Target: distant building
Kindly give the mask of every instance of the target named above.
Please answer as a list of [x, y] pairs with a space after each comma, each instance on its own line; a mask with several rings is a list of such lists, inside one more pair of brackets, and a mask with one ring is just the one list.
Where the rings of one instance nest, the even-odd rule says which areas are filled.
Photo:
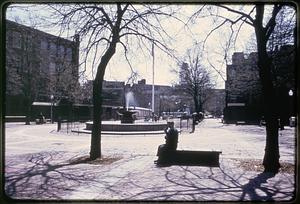
[[[75, 37], [74, 41], [69, 40], [46, 33], [30, 27], [26, 26], [7, 20], [6, 25], [6, 97], [5, 101], [6, 105], [6, 115], [25, 115], [30, 111], [30, 107], [33, 102], [51, 102], [51, 95], [53, 95], [55, 102], [63, 98], [69, 101], [74, 101], [73, 91], [79, 87], [78, 78], [79, 58], [79, 38]], [[50, 113], [46, 113], [48, 118]]]
[[[115, 111], [126, 106], [127, 102], [128, 107], [143, 110], [149, 112], [152, 107], [152, 84], [147, 84], [145, 79], [141, 79], [140, 81], [131, 85], [118, 81], [103, 81], [103, 88], [102, 92], [103, 100], [102, 119], [117, 119], [118, 117]], [[192, 97], [185, 92], [182, 86], [178, 85], [176, 86], [158, 85], [154, 85], [155, 89], [155, 101], [154, 111], [156, 115], [160, 116], [164, 114], [171, 114], [175, 112], [186, 112], [189, 114], [195, 111]], [[212, 114], [217, 116], [221, 115], [224, 107], [224, 90], [220, 89], [212, 89], [210, 93], [210, 98], [205, 108]], [[83, 86], [84, 92], [87, 93], [85, 103], [92, 106], [92, 99], [93, 81], [89, 80]], [[126, 101], [126, 95], [130, 95], [130, 100]]]
[[[110, 81], [104, 80], [102, 84], [102, 89], [103, 105], [108, 106], [113, 106], [115, 107], [120, 106], [120, 107], [124, 105], [125, 98], [124, 91], [125, 87], [125, 83], [124, 82], [116, 81]], [[85, 90], [81, 90], [86, 93], [86, 100], [85, 98], [86, 103], [91, 104], [92, 104], [93, 82], [93, 80], [89, 80], [83, 85], [84, 89]]]
[[209, 93], [209, 96], [206, 101], [203, 108], [204, 108], [205, 111], [212, 115], [216, 117], [221, 117], [219, 116], [223, 115], [223, 111], [225, 107], [225, 89], [211, 89]]
[[[154, 96], [154, 111], [156, 115], [161, 115], [162, 112], [170, 112], [185, 111], [186, 108], [192, 106], [190, 97], [181, 91], [180, 92], [181, 87], [179, 86], [156, 85], [154, 87], [155, 98]], [[136, 105], [141, 107], [150, 108], [151, 110], [152, 104], [152, 84], [146, 84], [146, 80], [144, 79], [135, 84], [126, 87], [126, 91], [132, 91], [136, 99]]]
[[[263, 116], [263, 99], [261, 93], [261, 86], [258, 68], [256, 64], [257, 60], [257, 53], [251, 53], [247, 56], [242, 52], [233, 53], [232, 60], [232, 64], [227, 65], [227, 79], [225, 84], [226, 100], [226, 107], [224, 111], [224, 120], [229, 123], [239, 121], [258, 122]], [[273, 68], [273, 74], [276, 93], [278, 100], [273, 103], [277, 103], [278, 111], [278, 116], [286, 125], [288, 119], [295, 110], [291, 110], [291, 103], [294, 99], [294, 96], [289, 96], [288, 94], [291, 89], [295, 92], [295, 80], [294, 47], [287, 45], [282, 47], [278, 51], [269, 54], [274, 55]]]
[[123, 106], [124, 104], [125, 97], [124, 94], [125, 83], [124, 82], [116, 81], [108, 81], [104, 80], [103, 83], [103, 88], [102, 92], [103, 98], [103, 105], [109, 106]]

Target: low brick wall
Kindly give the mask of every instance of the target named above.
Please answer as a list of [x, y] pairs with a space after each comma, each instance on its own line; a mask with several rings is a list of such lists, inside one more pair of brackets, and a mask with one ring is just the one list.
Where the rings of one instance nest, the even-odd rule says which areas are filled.
[[5, 116], [5, 122], [25, 122], [26, 120], [26, 116]]
[[[147, 131], [157, 131], [164, 130], [167, 126], [167, 124], [161, 123], [150, 123], [140, 124], [142, 123], [134, 124], [126, 124], [122, 123], [124, 124], [102, 124], [102, 131], [108, 131], [123, 132], [127, 132], [125, 131], [131, 132], [140, 131], [138, 132]], [[93, 124], [92, 122], [87, 122], [86, 125], [86, 130], [92, 130]]]

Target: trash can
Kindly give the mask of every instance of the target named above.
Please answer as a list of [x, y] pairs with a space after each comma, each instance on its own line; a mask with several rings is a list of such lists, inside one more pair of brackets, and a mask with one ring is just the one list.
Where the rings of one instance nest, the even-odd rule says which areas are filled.
[[58, 117], [57, 127], [57, 131], [58, 133], [61, 129], [61, 124], [62, 120], [61, 122], [61, 117]]

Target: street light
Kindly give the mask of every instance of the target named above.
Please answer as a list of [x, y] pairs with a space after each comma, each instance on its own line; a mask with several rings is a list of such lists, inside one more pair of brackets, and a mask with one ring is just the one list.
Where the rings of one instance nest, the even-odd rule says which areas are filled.
[[293, 114], [293, 94], [294, 94], [292, 89], [290, 89], [288, 93], [289, 97], [290, 105], [290, 116], [294, 115]]
[[50, 96], [51, 102], [51, 113], [50, 111], [51, 115], [51, 123], [53, 123], [53, 102], [54, 96], [52, 95]]

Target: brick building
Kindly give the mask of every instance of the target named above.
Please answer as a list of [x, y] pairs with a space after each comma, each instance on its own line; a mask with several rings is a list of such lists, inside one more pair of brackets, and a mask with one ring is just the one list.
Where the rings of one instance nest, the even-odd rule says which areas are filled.
[[74, 101], [76, 97], [72, 94], [79, 87], [78, 78], [78, 71], [79, 65], [78, 61], [79, 49], [79, 40], [76, 36], [73, 41], [52, 35], [30, 27], [26, 26], [7, 20], [6, 23], [6, 61], [5, 65], [6, 69], [6, 97], [5, 101], [6, 107], [6, 115], [27, 115], [31, 109], [31, 105], [35, 102], [51, 102], [51, 95], [53, 100], [58, 101], [62, 99], [70, 101]]
[[[257, 122], [260, 120], [263, 115], [263, 99], [261, 95], [261, 85], [259, 77], [259, 71], [256, 64], [257, 60], [257, 53], [251, 53], [247, 56], [242, 52], [233, 53], [232, 60], [232, 64], [227, 65], [227, 79], [225, 84], [226, 100], [226, 107], [224, 111], [224, 120], [229, 123], [238, 121]], [[277, 103], [278, 111], [278, 116], [286, 125], [289, 117], [296, 111], [292, 107], [291, 103], [295, 100], [295, 96], [289, 96], [288, 94], [290, 90], [295, 91], [295, 77], [294, 50], [293, 46], [286, 45], [274, 52], [269, 54], [273, 56], [274, 60], [273, 63], [274, 65], [272, 70], [276, 92], [278, 100], [273, 103]]]

